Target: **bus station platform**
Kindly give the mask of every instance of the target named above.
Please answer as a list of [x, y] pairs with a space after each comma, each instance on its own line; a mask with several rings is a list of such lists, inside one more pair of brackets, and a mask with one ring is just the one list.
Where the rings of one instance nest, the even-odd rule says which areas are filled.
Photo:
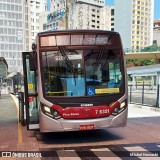
[[31, 131], [27, 131], [26, 125], [25, 127], [21, 126], [18, 121], [18, 108], [16, 100], [17, 100], [16, 96], [8, 94], [2, 94], [0, 98], [0, 151], [37, 151], [39, 150], [37, 140], [35, 136], [35, 132]]

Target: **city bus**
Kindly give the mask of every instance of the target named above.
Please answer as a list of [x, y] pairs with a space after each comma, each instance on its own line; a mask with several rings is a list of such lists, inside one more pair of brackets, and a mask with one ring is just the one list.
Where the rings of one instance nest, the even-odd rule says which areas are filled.
[[26, 122], [28, 130], [33, 129], [42, 132], [53, 132], [76, 131], [101, 129], [111, 127], [126, 127], [128, 110], [128, 100], [126, 72], [123, 49], [119, 33], [110, 31], [94, 30], [77, 30], [57, 30], [38, 33], [36, 39], [36, 43], [32, 45], [32, 52], [22, 52], [23, 61], [25, 112]]

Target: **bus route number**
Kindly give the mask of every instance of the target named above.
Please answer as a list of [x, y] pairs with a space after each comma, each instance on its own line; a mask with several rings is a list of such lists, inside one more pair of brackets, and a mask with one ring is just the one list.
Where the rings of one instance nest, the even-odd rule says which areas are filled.
[[96, 114], [108, 114], [109, 113], [109, 109], [102, 109], [98, 110], [95, 110]]

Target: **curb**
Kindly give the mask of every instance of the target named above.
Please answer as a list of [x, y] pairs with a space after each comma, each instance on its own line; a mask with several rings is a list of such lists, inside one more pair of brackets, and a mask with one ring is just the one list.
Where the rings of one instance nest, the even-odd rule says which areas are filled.
[[160, 112], [160, 108], [148, 106], [144, 106], [140, 104], [130, 104], [129, 102], [128, 107], [131, 106], [136, 108], [140, 108], [150, 110], [157, 112]]

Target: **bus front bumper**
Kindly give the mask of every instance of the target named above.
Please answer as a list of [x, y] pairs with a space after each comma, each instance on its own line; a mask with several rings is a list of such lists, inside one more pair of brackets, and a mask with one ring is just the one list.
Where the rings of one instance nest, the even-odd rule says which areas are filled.
[[91, 129], [98, 129], [114, 127], [125, 127], [127, 122], [128, 110], [128, 108], [127, 107], [124, 111], [119, 114], [115, 116], [110, 115], [109, 117], [100, 118], [90, 119], [83, 119], [75, 120], [69, 119], [71, 120], [66, 119], [62, 119], [56, 120], [51, 118], [47, 116], [41, 112], [40, 113], [40, 132], [57, 132], [72, 131], [76, 131], [81, 130], [80, 127], [81, 126], [93, 126], [95, 127]]

